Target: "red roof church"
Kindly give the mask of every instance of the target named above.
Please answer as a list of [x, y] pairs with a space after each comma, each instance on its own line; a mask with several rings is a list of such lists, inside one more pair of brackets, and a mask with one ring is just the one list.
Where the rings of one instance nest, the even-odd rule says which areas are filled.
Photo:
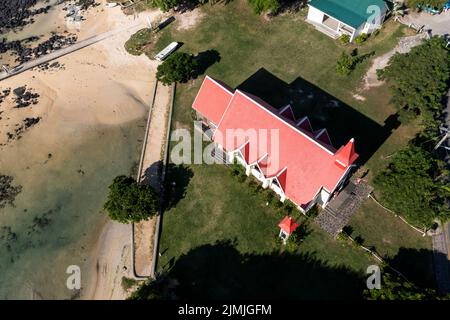
[[280, 195], [281, 200], [290, 199], [302, 212], [306, 212], [316, 203], [325, 207], [332, 196], [345, 182], [358, 155], [355, 151], [354, 139], [349, 140], [347, 144], [335, 149], [326, 129], [313, 130], [308, 117], [296, 119], [290, 104], [278, 110], [259, 98], [240, 90], [233, 90], [225, 84], [206, 75], [192, 107], [197, 113], [197, 119], [201, 121], [203, 130], [209, 129], [207, 134], [225, 153], [228, 160], [240, 162], [246, 169], [247, 175], [253, 175], [262, 182], [264, 188], [270, 188]]

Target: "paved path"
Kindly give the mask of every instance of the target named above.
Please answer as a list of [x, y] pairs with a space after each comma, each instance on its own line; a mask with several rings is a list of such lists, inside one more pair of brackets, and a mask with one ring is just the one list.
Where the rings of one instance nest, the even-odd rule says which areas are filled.
[[448, 257], [448, 252], [447, 248], [448, 242], [445, 231], [439, 228], [436, 232], [432, 237], [433, 252], [435, 273], [437, 285], [438, 289], [440, 293], [449, 294], [450, 292], [450, 267]]
[[25, 63], [12, 69], [9, 73], [4, 72], [0, 72], [0, 81], [12, 77], [21, 73], [25, 71], [59, 58], [94, 44], [119, 33], [134, 28], [136, 28], [142, 24], [139, 22], [130, 26], [113, 30], [93, 36], [69, 46], [55, 51]]
[[361, 205], [373, 190], [374, 189], [363, 181], [357, 183], [350, 181], [346, 187], [333, 199], [330, 202], [324, 210], [316, 217], [315, 222], [325, 231], [335, 238], [348, 223], [354, 212], [356, 212]]
[[[144, 144], [138, 181], [149, 184], [156, 190], [160, 192], [160, 181], [165, 143], [165, 137], [167, 130], [168, 115], [171, 101], [171, 93], [172, 87], [164, 86], [160, 83], [157, 84], [155, 97], [151, 111], [150, 111]], [[151, 272], [153, 249], [156, 219], [156, 215], [153, 219], [134, 224], [134, 269], [136, 277], [147, 277], [151, 276]]]

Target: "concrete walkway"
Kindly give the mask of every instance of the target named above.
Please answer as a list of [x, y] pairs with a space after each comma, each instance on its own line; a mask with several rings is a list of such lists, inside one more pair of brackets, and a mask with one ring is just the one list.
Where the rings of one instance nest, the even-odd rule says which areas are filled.
[[[450, 264], [448, 258], [448, 232], [446, 236], [446, 232], [445, 229], [438, 228], [432, 238], [433, 253], [435, 274], [437, 283], [438, 291], [443, 294], [450, 294]], [[448, 224], [446, 227], [448, 228]]]
[[[165, 145], [169, 110], [170, 108], [172, 87], [162, 85], [161, 83], [157, 83], [156, 93], [151, 112], [149, 116], [148, 128], [146, 132], [146, 137], [144, 141], [143, 151], [138, 181], [151, 185], [155, 190], [160, 191], [160, 182], [164, 151]], [[151, 271], [156, 219], [156, 216], [149, 220], [134, 224], [133, 240], [134, 248], [134, 272], [137, 277], [151, 277]]]
[[315, 218], [315, 222], [325, 231], [330, 234], [335, 239], [337, 236], [348, 223], [352, 215], [358, 210], [362, 203], [369, 196], [373, 189], [373, 188], [363, 181], [361, 179], [359, 182], [351, 181], [339, 193], [336, 197], [332, 199], [325, 209], [321, 211], [319, 215]]
[[55, 51], [15, 67], [10, 70], [9, 73], [4, 72], [0, 72], [0, 81], [12, 77], [30, 69], [59, 58], [99, 42], [103, 40], [113, 36], [121, 32], [142, 26], [143, 25], [139, 22], [125, 28], [121, 28], [109, 31], [89, 38], [78, 42], [74, 44], [64, 48]]

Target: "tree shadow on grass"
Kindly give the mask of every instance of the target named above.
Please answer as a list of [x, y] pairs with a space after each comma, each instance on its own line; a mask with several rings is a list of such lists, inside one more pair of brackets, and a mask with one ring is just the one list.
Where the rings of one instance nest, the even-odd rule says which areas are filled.
[[297, 12], [299, 11], [306, 6], [308, 1], [306, 0], [281, 0], [280, 3], [280, 7], [278, 11], [277, 10], [277, 15], [288, 12]]
[[307, 116], [311, 122], [314, 131], [325, 127], [328, 131], [333, 145], [336, 149], [348, 142], [353, 137], [356, 141], [355, 147], [360, 156], [357, 160], [359, 164], [365, 164], [371, 157], [388, 138], [394, 130], [398, 128], [400, 123], [396, 114], [391, 115], [385, 119], [383, 126], [304, 79], [299, 77], [291, 83], [286, 83], [265, 69], [261, 68], [241, 84], [238, 89], [257, 96], [279, 110], [290, 103], [297, 119]]
[[400, 248], [395, 257], [386, 259], [388, 264], [399, 271], [409, 280], [423, 288], [436, 288], [436, 284], [434, 266], [435, 261], [433, 261], [433, 251], [426, 249]]
[[185, 197], [186, 191], [190, 181], [194, 175], [193, 171], [188, 166], [184, 165], [176, 165], [171, 163], [167, 167], [165, 182], [165, 193], [164, 210], [168, 210], [176, 206], [180, 200], [181, 200]]
[[[242, 255], [236, 248], [236, 242], [226, 240], [200, 246], [179, 257], [165, 275], [178, 283], [173, 293], [180, 299], [285, 299], [360, 299], [365, 285], [364, 274], [356, 272], [344, 266], [332, 266], [308, 253], [293, 254], [285, 252], [281, 253], [276, 252], [264, 254], [247, 253]], [[139, 289], [138, 295], [143, 299], [146, 294], [146, 287]]]
[[197, 69], [192, 77], [196, 78], [204, 74], [208, 68], [212, 66], [214, 64], [220, 62], [221, 58], [220, 54], [217, 50], [211, 49], [198, 53], [198, 54], [195, 58], [196, 62], [197, 60], [198, 65]]

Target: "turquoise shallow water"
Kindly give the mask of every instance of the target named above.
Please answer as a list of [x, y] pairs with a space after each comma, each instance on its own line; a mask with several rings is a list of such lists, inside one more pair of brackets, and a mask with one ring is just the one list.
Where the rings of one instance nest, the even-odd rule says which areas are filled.
[[[82, 285], [88, 277], [83, 268], [87, 263], [106, 218], [100, 211], [107, 193], [107, 187], [117, 174], [130, 174], [137, 164], [141, 145], [140, 140], [144, 133], [145, 119], [143, 118], [126, 124], [100, 127], [68, 128], [66, 122], [55, 129], [62, 134], [55, 140], [45, 138], [45, 123], [32, 129], [20, 140], [13, 145], [0, 149], [0, 173], [14, 176], [14, 184], [22, 185], [22, 191], [16, 198], [15, 207], [9, 206], [0, 210], [0, 299], [67, 299], [75, 297], [75, 292], [66, 288], [66, 268], [70, 265], [79, 265], [82, 269]], [[2, 227], [10, 228], [16, 236], [16, 240], [8, 240], [7, 233]]]

